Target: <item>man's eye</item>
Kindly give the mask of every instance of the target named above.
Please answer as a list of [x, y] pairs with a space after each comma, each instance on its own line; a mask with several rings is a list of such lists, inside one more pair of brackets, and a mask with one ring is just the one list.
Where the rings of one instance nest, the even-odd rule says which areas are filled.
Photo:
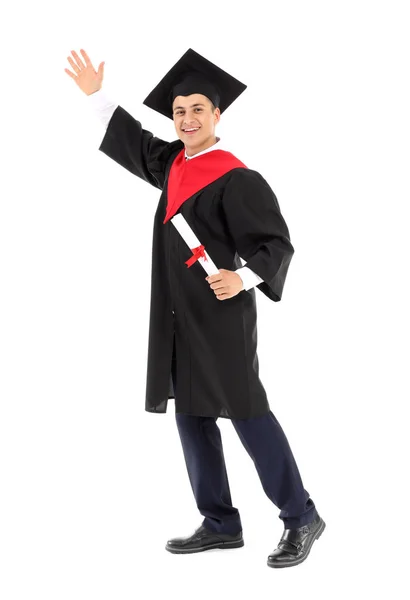
[[[177, 111], [176, 114], [179, 115], [183, 113], [185, 111]], [[195, 110], [201, 111], [202, 109], [200, 107], [196, 107]]]

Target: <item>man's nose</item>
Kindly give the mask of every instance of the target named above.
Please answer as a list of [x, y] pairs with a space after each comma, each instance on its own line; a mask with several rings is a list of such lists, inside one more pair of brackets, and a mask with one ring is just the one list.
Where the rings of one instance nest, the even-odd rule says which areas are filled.
[[188, 124], [188, 125], [194, 121], [194, 115], [188, 115], [186, 114], [184, 118], [183, 124]]

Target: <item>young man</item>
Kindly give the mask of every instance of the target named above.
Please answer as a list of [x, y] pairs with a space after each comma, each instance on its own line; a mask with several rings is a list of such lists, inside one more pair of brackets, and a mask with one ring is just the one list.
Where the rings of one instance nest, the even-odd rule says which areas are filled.
[[[232, 504], [217, 419], [223, 417], [231, 420], [245, 448], [254, 462], [266, 494], [278, 508], [285, 528], [278, 546], [267, 559], [270, 567], [285, 567], [299, 564], [306, 559], [313, 543], [323, 532], [325, 525], [303, 485], [297, 466], [284, 433], [270, 409], [265, 391], [258, 374], [255, 286], [274, 302], [280, 301], [293, 249], [286, 224], [273, 191], [258, 172], [249, 169], [231, 153], [224, 150], [214, 132], [221, 114], [247, 87], [190, 48], [145, 99], [144, 104], [172, 119], [179, 139], [170, 143], [156, 137], [121, 107], [109, 101], [101, 91], [104, 63], [95, 71], [85, 51], [81, 50], [83, 60], [73, 51], [68, 60], [74, 72], [64, 69], [88, 97], [107, 128], [99, 149], [129, 171], [162, 191], [154, 220], [149, 343], [145, 410], [155, 413], [166, 413], [169, 398], [175, 398], [176, 419], [190, 481], [199, 511], [206, 518], [191, 536], [169, 540], [165, 548], [172, 553], [191, 553], [217, 548], [225, 549], [243, 547], [242, 527], [239, 512]], [[202, 245], [197, 248], [189, 248], [171, 220], [177, 212], [183, 216]], [[219, 274], [207, 277], [198, 259], [205, 249], [219, 269]], [[248, 262], [241, 266], [240, 257]]]

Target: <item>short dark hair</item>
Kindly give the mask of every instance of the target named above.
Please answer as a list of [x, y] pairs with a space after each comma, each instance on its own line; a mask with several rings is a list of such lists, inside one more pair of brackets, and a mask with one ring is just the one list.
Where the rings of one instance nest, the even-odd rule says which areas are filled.
[[214, 114], [216, 107], [212, 101], [206, 96], [206, 97], [208, 100], [211, 106], [211, 110]]

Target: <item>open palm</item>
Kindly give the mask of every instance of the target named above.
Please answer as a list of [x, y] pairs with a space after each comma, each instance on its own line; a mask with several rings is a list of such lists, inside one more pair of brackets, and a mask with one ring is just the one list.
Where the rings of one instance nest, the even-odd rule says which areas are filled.
[[85, 50], [81, 49], [80, 52], [84, 60], [84, 63], [75, 51], [71, 51], [73, 58], [69, 55], [67, 58], [74, 72], [74, 73], [66, 68], [65, 71], [76, 83], [85, 94], [89, 95], [99, 90], [102, 86], [102, 82], [104, 74], [104, 62], [101, 62], [98, 68], [98, 71], [95, 70]]

